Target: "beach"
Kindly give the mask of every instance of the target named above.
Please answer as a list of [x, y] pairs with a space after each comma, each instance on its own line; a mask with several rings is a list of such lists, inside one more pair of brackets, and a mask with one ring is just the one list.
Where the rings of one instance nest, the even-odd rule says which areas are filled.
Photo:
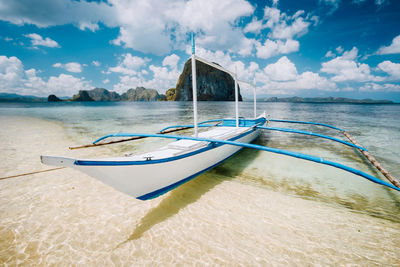
[[[161, 265], [218, 265], [227, 266], [250, 265], [370, 265], [399, 266], [400, 244], [399, 196], [393, 190], [386, 194], [393, 196], [390, 203], [376, 192], [369, 200], [366, 195], [382, 188], [368, 182], [364, 191], [347, 201], [340, 195], [341, 189], [337, 188], [326, 195], [316, 187], [308, 186], [314, 178], [307, 181], [301, 186], [289, 177], [297, 172], [302, 172], [314, 165], [263, 153], [254, 153], [244, 150], [235, 157], [210, 171], [158, 198], [146, 201], [138, 200], [115, 190], [86, 175], [71, 169], [63, 169], [15, 178], [0, 181], [0, 263], [6, 266], [21, 265], [25, 266], [74, 265], [82, 266]], [[0, 116], [1, 177], [51, 168], [40, 163], [40, 155], [45, 154], [89, 157], [98, 155], [98, 150], [68, 151], [70, 144], [86, 141], [70, 134], [71, 129], [56, 121], [32, 116], [11, 116], [7, 114]], [[298, 164], [296, 169], [280, 170], [283, 177], [279, 183], [265, 179], [269, 175], [277, 175], [283, 164]], [[318, 165], [303, 176], [312, 176], [322, 171]], [[117, 146], [112, 148], [101, 148], [101, 152], [118, 152]], [[327, 170], [324, 175], [344, 174], [337, 170]], [[260, 178], [267, 169], [272, 173]], [[380, 201], [374, 203], [375, 196]], [[247, 159], [241, 162], [240, 156]]]

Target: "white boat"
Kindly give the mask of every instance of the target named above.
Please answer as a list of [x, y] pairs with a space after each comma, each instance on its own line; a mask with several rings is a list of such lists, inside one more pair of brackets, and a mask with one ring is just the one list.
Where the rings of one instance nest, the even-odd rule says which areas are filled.
[[[142, 200], [153, 198], [169, 191], [219, 164], [233, 155], [244, 147], [224, 144], [220, 141], [250, 143], [260, 135], [261, 129], [255, 127], [264, 125], [266, 121], [265, 113], [260, 116], [251, 119], [239, 118], [238, 111], [238, 82], [245, 82], [238, 80], [236, 75], [220, 66], [195, 56], [194, 51], [194, 40], [193, 38], [192, 69], [193, 76], [192, 83], [193, 88], [194, 132], [193, 141], [181, 136], [173, 136], [176, 140], [154, 151], [138, 155], [99, 159], [78, 159], [55, 156], [41, 156], [42, 163], [49, 165], [70, 167], [87, 174], [123, 192]], [[197, 121], [196, 59], [232, 75], [235, 81], [235, 98], [236, 118], [220, 120], [219, 124], [204, 132], [198, 133], [198, 127], [205, 126]], [[105, 137], [137, 136], [156, 137], [169, 137], [165, 136], [135, 134], [119, 134]], [[254, 94], [254, 112], [256, 112], [256, 98]], [[95, 144], [104, 138], [94, 141]]]
[[[142, 200], [153, 198], [169, 191], [219, 164], [233, 155], [241, 149], [242, 147], [219, 144], [213, 142], [189, 140], [182, 139], [172, 142], [165, 146], [154, 151], [138, 155], [120, 157], [97, 159], [77, 159], [61, 157], [47, 156], [41, 157], [43, 163], [49, 165], [70, 167], [87, 174], [120, 191]], [[204, 132], [198, 134], [199, 138], [234, 141], [245, 143], [249, 143], [258, 137], [261, 130], [251, 126], [258, 125], [263, 125], [266, 120], [263, 115], [256, 119], [240, 119], [240, 123], [247, 126], [234, 127], [236, 126], [230, 126], [234, 120], [222, 120], [222, 124]]]
[[[101, 145], [100, 141], [110, 137], [132, 137], [128, 139], [108, 142], [107, 144], [147, 137], [168, 138], [177, 140], [154, 151], [138, 155], [99, 159], [78, 159], [55, 156], [41, 156], [42, 163], [49, 165], [70, 167], [85, 173], [123, 192], [142, 200], [151, 199], [167, 192], [221, 163], [244, 147], [261, 150], [298, 158], [338, 168], [362, 177], [371, 181], [391, 188], [400, 191], [399, 182], [394, 180], [393, 185], [359, 170], [318, 157], [309, 155], [250, 143], [259, 136], [261, 130], [288, 132], [328, 139], [358, 149], [362, 152], [367, 150], [354, 142], [350, 143], [337, 138], [320, 134], [293, 129], [270, 127], [263, 126], [267, 122], [265, 112], [260, 116], [256, 117], [256, 105], [255, 82], [251, 83], [239, 80], [236, 74], [216, 64], [207, 61], [195, 55], [193, 38], [193, 47], [191, 59], [192, 65], [193, 109], [194, 125], [182, 127], [184, 129], [194, 127], [194, 136], [166, 135], [164, 130], [157, 134], [141, 134], [135, 133], [107, 135], [93, 142], [93, 144], [81, 147]], [[218, 125], [203, 125], [207, 122], [197, 123], [197, 96], [196, 73], [196, 61], [200, 61], [222, 71], [229, 73], [234, 77], [235, 85], [235, 118], [218, 120]], [[254, 118], [250, 119], [240, 118], [238, 110], [238, 82], [246, 83], [254, 87]], [[342, 129], [322, 123], [270, 119], [271, 122], [299, 123], [327, 127], [345, 133]], [[212, 126], [209, 130], [199, 133], [198, 128], [202, 126]], [[170, 126], [178, 128], [182, 126]], [[180, 130], [176, 129], [169, 132]]]

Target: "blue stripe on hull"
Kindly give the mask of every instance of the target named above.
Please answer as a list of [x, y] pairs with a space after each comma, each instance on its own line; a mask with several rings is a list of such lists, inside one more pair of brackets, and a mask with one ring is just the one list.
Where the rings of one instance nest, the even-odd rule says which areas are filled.
[[[165, 187], [152, 192], [138, 197], [136, 198], [142, 200], [147, 200], [155, 198], [164, 194], [187, 182], [193, 179], [203, 173], [215, 167], [223, 162], [228, 159], [232, 157], [242, 150], [244, 148], [240, 148], [239, 150], [235, 152], [231, 155], [226, 158], [207, 168], [194, 174], [175, 183]], [[252, 140], [249, 142], [253, 142], [259, 135]]]
[[[207, 147], [185, 154], [168, 158], [158, 159], [147, 161], [113, 161], [91, 160], [77, 160], [73, 163], [76, 165], [87, 166], [118, 166], [133, 165], [137, 165], [154, 164], [173, 161], [177, 160], [191, 156], [210, 150], [220, 146], [225, 145], [226, 144], [214, 143], [210, 143]], [[239, 135], [233, 138], [229, 139], [229, 141], [234, 141], [247, 135], [252, 133], [257, 129], [252, 129], [252, 130]]]

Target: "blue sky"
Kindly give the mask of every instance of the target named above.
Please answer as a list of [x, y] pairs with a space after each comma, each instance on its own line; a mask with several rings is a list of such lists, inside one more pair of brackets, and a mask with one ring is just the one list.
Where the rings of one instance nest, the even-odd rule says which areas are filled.
[[[188, 1], [130, 0], [89, 1], [63, 0], [0, 0], [0, 92], [45, 96], [52, 94], [60, 96], [71, 96], [79, 90], [101, 87], [121, 93], [138, 86], [157, 89], [161, 94], [175, 85], [190, 52], [190, 32], [196, 32], [196, 54], [238, 73], [239, 79], [256, 81], [258, 93], [263, 96], [339, 96], [357, 98], [389, 99], [400, 103], [400, 0], [310, 0], [298, 1], [192, 0]], [[252, 90], [242, 85], [242, 95], [250, 98]]]

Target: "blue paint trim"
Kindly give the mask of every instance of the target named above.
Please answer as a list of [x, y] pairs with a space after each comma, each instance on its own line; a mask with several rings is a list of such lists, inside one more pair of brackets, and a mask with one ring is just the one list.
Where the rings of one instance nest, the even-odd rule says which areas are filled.
[[337, 142], [341, 143], [348, 146], [360, 149], [361, 150], [367, 151], [368, 150], [364, 148], [345, 141], [341, 140], [340, 139], [324, 135], [311, 132], [293, 129], [284, 128], [272, 127], [257, 126], [258, 129], [263, 129], [268, 130], [285, 132], [302, 134], [307, 135], [314, 136], [322, 138], [331, 140]]
[[198, 125], [206, 123], [215, 122], [223, 121], [225, 119], [215, 119], [213, 120], [208, 120], [201, 122], [198, 123]]
[[[137, 197], [137, 199], [143, 200], [147, 200], [155, 198], [164, 194], [191, 180], [203, 173], [215, 167], [228, 159], [232, 157], [242, 150], [244, 148], [242, 148], [237, 151], [231, 155], [215, 164], [199, 172], [181, 180], [175, 183], [147, 194]], [[251, 142], [255, 140], [258, 136], [256, 138], [251, 141]]]
[[[218, 140], [202, 138], [191, 137], [185, 136], [172, 135], [156, 134], [134, 134], [136, 133], [128, 134], [124, 134], [120, 133], [122, 134], [109, 135], [115, 137], [133, 137], [137, 136], [154, 137], [177, 139], [191, 140], [200, 141], [210, 142], [211, 143], [207, 146], [198, 150], [177, 156], [173, 157], [166, 158], [147, 161], [112, 161], [90, 160], [77, 160], [73, 163], [76, 165], [87, 166], [116, 166], [137, 165], [141, 165], [162, 163], [177, 160], [195, 155], [215, 148], [224, 145]], [[229, 141], [234, 141], [254, 132], [257, 129], [252, 129], [249, 131], [229, 139]]]
[[[323, 159], [323, 158], [313, 156], [301, 153], [259, 145], [244, 143], [236, 142], [229, 140], [217, 140], [201, 138], [190, 137], [186, 136], [164, 135], [158, 134], [159, 135], [149, 134], [129, 134], [126, 136], [142, 136], [155, 137], [168, 138], [179, 139], [200, 141], [213, 142], [217, 144], [225, 144], [256, 149], [278, 154], [284, 155], [318, 163], [334, 167], [355, 174], [373, 182], [391, 188], [400, 192], [400, 188], [399, 188], [368, 174], [356, 169], [343, 165], [339, 163]], [[77, 162], [74, 163], [77, 164]]]
[[288, 120], [274, 119], [270, 119], [267, 121], [276, 122], [294, 123], [305, 124], [307, 124], [323, 126], [327, 127], [340, 131], [345, 132], [345, 130], [335, 127], [331, 125], [321, 123], [313, 122], [298, 121]]
[[[192, 128], [195, 126], [193, 125], [173, 125], [175, 126], [170, 126], [162, 129], [158, 132], [161, 133], [166, 130], [174, 128], [179, 128], [183, 127]], [[203, 125], [198, 125], [198, 127], [207, 127], [218, 126], [218, 125], [202, 124]], [[98, 142], [97, 140], [93, 142]]]

